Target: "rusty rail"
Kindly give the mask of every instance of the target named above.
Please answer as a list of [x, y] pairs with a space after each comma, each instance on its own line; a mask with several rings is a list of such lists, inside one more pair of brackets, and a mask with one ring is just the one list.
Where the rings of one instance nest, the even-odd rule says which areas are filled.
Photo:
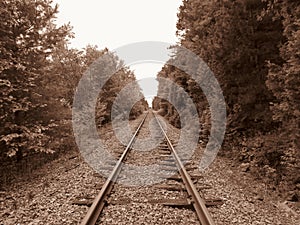
[[142, 126], [143, 125], [148, 114], [148, 111], [147, 113], [142, 120], [131, 139], [128, 144], [126, 148], [120, 158], [117, 162], [113, 170], [108, 178], [102, 187], [102, 188], [92, 204], [83, 220], [82, 219], [81, 225], [95, 225], [105, 205], [107, 196], [111, 191], [113, 187], [114, 182], [118, 176], [121, 170], [122, 164], [122, 163], [126, 157], [127, 154], [131, 148], [134, 141]]
[[188, 192], [188, 193], [192, 198], [192, 203], [195, 210], [197, 216], [199, 220], [202, 225], [215, 225], [211, 216], [205, 204], [205, 203], [204, 199], [202, 199], [194, 184], [193, 183], [191, 178], [187, 172], [180, 158], [176, 152], [171, 142], [158, 119], [156, 115], [153, 113], [155, 117], [157, 122], [163, 133], [167, 142], [167, 144], [174, 158], [185, 186]]

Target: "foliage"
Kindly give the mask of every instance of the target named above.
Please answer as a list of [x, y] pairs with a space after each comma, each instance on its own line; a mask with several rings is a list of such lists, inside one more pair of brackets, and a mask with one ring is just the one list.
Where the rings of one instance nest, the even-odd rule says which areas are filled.
[[39, 121], [34, 119], [35, 114], [45, 105], [35, 100], [41, 97], [35, 90], [37, 80], [45, 71], [48, 65], [48, 59], [51, 55], [57, 44], [71, 37], [70, 26], [66, 25], [58, 27], [52, 23], [57, 12], [57, 6], [51, 7], [51, 1], [44, 1], [40, 0], [34, 1], [17, 1], [5, 0], [0, 3], [1, 18], [0, 23], [0, 47], [1, 55], [0, 59], [1, 101], [0, 118], [1, 116], [1, 128], [0, 132], [2, 145], [7, 149], [9, 154], [17, 153], [21, 156], [22, 149], [26, 148], [41, 149], [48, 151], [42, 144], [47, 137], [43, 134], [48, 128]]
[[[96, 46], [88, 46], [82, 50], [68, 48], [68, 40], [73, 37], [70, 24], [58, 27], [55, 23], [55, 17], [58, 11], [58, 6], [53, 4], [51, 0], [26, 0], [22, 1], [4, 0], [0, 2], [1, 19], [0, 24], [0, 102], [0, 144], [1, 148], [0, 157], [1, 162], [8, 161], [7, 156], [15, 158], [19, 161], [25, 156], [40, 152], [51, 153], [61, 151], [76, 149], [71, 124], [71, 109], [73, 101], [73, 96], [79, 81], [86, 69], [98, 58], [106, 54], [111, 56], [111, 60], [101, 67], [105, 69], [112, 67], [120, 68], [117, 74], [108, 81], [99, 97], [97, 116], [99, 124], [110, 122], [109, 116], [113, 99], [125, 84], [135, 80], [135, 76], [129, 69], [124, 67], [121, 61], [112, 53], [108, 49], [98, 50]], [[139, 115], [147, 107], [143, 98], [132, 111], [135, 116]], [[99, 118], [106, 118], [100, 122]]]
[[[294, 189], [300, 180], [296, 171], [300, 168], [299, 155], [299, 107], [300, 56], [299, 58], [300, 36], [299, 30], [300, 22], [300, 4], [296, 1], [284, 0], [280, 1], [272, 0], [221, 0], [203, 0], [184, 0], [178, 14], [177, 33], [181, 45], [191, 50], [202, 58], [210, 67], [220, 83], [227, 104], [228, 122], [226, 141], [224, 147], [231, 150], [222, 152], [231, 157], [238, 155], [239, 160], [250, 163], [255, 174], [271, 175], [273, 182], [289, 184], [288, 189]], [[159, 74], [159, 76], [170, 78], [186, 90], [197, 106], [203, 128], [202, 133], [208, 136], [210, 127], [209, 123], [210, 117], [208, 105], [203, 94], [196, 83], [180, 70], [171, 66], [165, 66]], [[155, 107], [175, 125], [179, 125], [179, 119], [169, 102], [159, 99], [155, 99]], [[159, 85], [159, 91], [165, 91], [163, 85]], [[262, 144], [253, 146], [253, 142]], [[174, 98], [179, 98], [175, 93]]]
[[[278, 160], [282, 167], [281, 172], [285, 179], [288, 180], [291, 187], [300, 183], [299, 170], [300, 166], [300, 103], [299, 99], [300, 93], [299, 89], [300, 81], [300, 10], [300, 3], [296, 1], [268, 1], [268, 7], [266, 11], [263, 15], [273, 13], [275, 18], [280, 18], [284, 28], [282, 32], [286, 40], [283, 44], [279, 46], [280, 55], [283, 60], [282, 64], [271, 62], [268, 63], [269, 69], [267, 85], [277, 99], [272, 104], [271, 109], [273, 113], [273, 120], [279, 122], [280, 126], [278, 130], [280, 140], [276, 139], [275, 143], [279, 148], [281, 155], [280, 160]], [[298, 188], [298, 193], [297, 198], [300, 199], [300, 192]]]
[[181, 8], [179, 15], [179, 20], [177, 26], [181, 35], [182, 44], [196, 53], [206, 61], [217, 77], [223, 90], [228, 107], [229, 121], [228, 128], [243, 131], [251, 129], [266, 130], [270, 129], [271, 121], [269, 120], [270, 116], [269, 103], [273, 98], [265, 84], [267, 73], [265, 61], [270, 60], [280, 63], [277, 46], [282, 40], [281, 29], [280, 24], [277, 20], [273, 21], [271, 16], [265, 17], [258, 22], [257, 16], [265, 6], [258, 0], [250, 1], [187, 1]]

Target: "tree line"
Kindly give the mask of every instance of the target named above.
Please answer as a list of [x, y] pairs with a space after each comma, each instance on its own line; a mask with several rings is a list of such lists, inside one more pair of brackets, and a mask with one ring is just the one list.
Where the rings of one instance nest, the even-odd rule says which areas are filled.
[[[110, 56], [111, 64], [115, 66], [121, 66], [117, 73], [112, 76], [104, 86], [98, 99], [96, 115], [97, 124], [101, 125], [110, 121], [110, 112], [113, 101], [117, 94], [127, 83], [135, 82], [135, 77], [132, 71], [125, 67], [119, 58], [107, 49], [99, 50], [97, 46], [89, 45], [80, 50], [68, 47], [69, 42], [74, 36], [71, 25], [67, 24], [60, 26], [56, 24], [55, 19], [58, 12], [58, 5], [54, 5], [51, 0], [24, 0], [20, 1], [8, 0], [0, 0], [0, 11], [1, 15], [0, 26], [0, 103], [0, 160], [3, 166], [11, 166], [13, 162], [20, 162], [25, 157], [39, 153], [55, 153], [75, 149], [71, 124], [71, 110], [74, 92], [78, 83], [84, 72], [95, 60], [105, 54]], [[146, 102], [143, 98], [132, 111], [131, 116], [136, 116], [148, 107]]]
[[[295, 200], [299, 198], [300, 177], [298, 172], [300, 167], [300, 118], [300, 93], [299, 89], [300, 79], [300, 30], [300, 2], [291, 0], [209, 0], [184, 0], [179, 10], [177, 26], [177, 35], [180, 39], [179, 44], [200, 56], [209, 66], [218, 80], [223, 91], [227, 106], [227, 131], [222, 153], [244, 164], [246, 171], [250, 171], [271, 183]], [[201, 116], [200, 120], [203, 125], [201, 132], [201, 138], [206, 139], [209, 134], [210, 124], [210, 115], [208, 103], [200, 88], [192, 78], [177, 68], [166, 64], [158, 76], [172, 79], [187, 91], [197, 106], [198, 111]], [[152, 107], [158, 110], [176, 126], [180, 127], [180, 119], [177, 112], [169, 102], [156, 98]], [[158, 91], [167, 92], [161, 84]], [[174, 54], [173, 58], [182, 56]], [[175, 94], [174, 98], [181, 98]]]

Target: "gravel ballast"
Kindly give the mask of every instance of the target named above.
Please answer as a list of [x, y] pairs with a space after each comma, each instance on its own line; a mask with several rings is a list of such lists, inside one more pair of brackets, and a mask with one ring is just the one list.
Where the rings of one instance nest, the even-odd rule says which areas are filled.
[[[77, 202], [85, 200], [89, 203], [96, 196], [105, 180], [102, 176], [96, 173], [83, 159], [78, 152], [73, 151], [45, 165], [28, 176], [15, 178], [14, 183], [9, 186], [5, 186], [0, 192], [0, 224], [6, 225], [17, 224], [79, 224], [88, 210], [88, 206]], [[288, 202], [279, 198], [277, 194], [267, 189], [265, 184], [255, 179], [248, 172], [242, 172], [241, 168], [236, 166], [229, 160], [218, 156], [210, 168], [202, 173], [203, 178], [198, 180], [197, 184], [199, 187], [204, 185], [211, 187], [200, 192], [207, 198], [222, 198], [224, 205], [208, 208], [217, 224], [246, 224], [295, 225], [300, 224], [299, 213], [299, 203]], [[134, 187], [128, 187], [120, 185], [124, 198], [135, 198], [128, 204], [109, 205], [105, 210], [100, 220], [104, 224], [197, 224], [195, 213], [188, 209], [171, 208], [157, 204], [146, 203], [149, 197], [153, 198], [160, 192], [171, 198], [175, 195], [162, 189], [156, 189], [157, 193], [153, 193], [154, 189], [148, 186]], [[107, 146], [111, 149], [119, 150], [125, 147], [116, 140], [113, 134], [111, 125], [107, 125], [101, 128], [101, 136]], [[202, 149], [200, 145], [191, 163], [197, 166]], [[169, 126], [168, 133], [178, 137], [179, 130]], [[137, 126], [141, 118], [131, 122], [133, 127]], [[140, 160], [138, 164], [153, 163]], [[147, 132], [142, 130], [141, 135], [147, 136]], [[195, 169], [192, 173], [201, 173]], [[141, 154], [137, 153], [135, 157]], [[115, 195], [115, 198], [121, 197]]]

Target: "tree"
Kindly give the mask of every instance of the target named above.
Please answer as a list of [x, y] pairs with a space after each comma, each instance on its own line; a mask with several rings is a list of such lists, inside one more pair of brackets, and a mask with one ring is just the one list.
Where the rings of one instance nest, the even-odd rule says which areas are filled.
[[178, 16], [177, 32], [180, 36], [182, 45], [187, 48], [192, 50], [206, 61], [221, 84], [228, 107], [229, 121], [228, 128], [231, 129], [244, 131], [250, 128], [266, 131], [271, 127], [269, 104], [273, 97], [265, 85], [267, 70], [265, 60], [271, 60], [280, 63], [280, 57], [278, 57], [278, 45], [283, 39], [281, 32], [282, 28], [278, 20], [273, 21], [271, 16], [266, 17], [259, 21], [256, 19], [267, 4], [262, 4], [260, 0], [234, 1], [185, 1], [181, 7]]
[[[272, 14], [275, 19], [280, 19], [283, 26], [283, 34], [286, 40], [279, 46], [280, 57], [284, 60], [281, 64], [271, 61], [269, 63], [269, 68], [268, 79], [266, 82], [268, 87], [272, 92], [276, 98], [271, 105], [271, 109], [273, 113], [273, 120], [279, 123], [279, 128], [276, 134], [280, 138], [275, 141], [277, 148], [280, 153], [280, 159], [278, 159], [281, 166], [281, 172], [283, 179], [288, 180], [290, 189], [300, 182], [299, 170], [300, 166], [300, 143], [299, 139], [300, 129], [300, 103], [299, 99], [300, 93], [299, 89], [300, 81], [300, 7], [300, 3], [297, 1], [290, 1], [286, 0], [280, 1], [268, 1], [268, 6], [267, 10], [263, 12], [263, 16]], [[298, 190], [297, 194], [293, 194], [295, 199], [299, 199], [300, 191]]]
[[49, 65], [49, 58], [58, 43], [65, 41], [72, 36], [69, 25], [58, 27], [53, 23], [57, 10], [57, 6], [51, 7], [52, 1], [35, 0], [19, 1], [4, 0], [0, 2], [1, 21], [0, 22], [0, 49], [1, 53], [0, 60], [0, 72], [1, 104], [0, 114], [1, 120], [0, 140], [7, 150], [9, 155], [17, 154], [22, 157], [22, 149], [30, 149], [47, 151], [41, 144], [45, 138], [43, 131], [48, 128], [42, 126], [41, 121], [35, 118], [36, 114], [43, 105], [43, 103], [36, 100], [42, 96], [35, 92], [37, 81], [44, 73]]
[[[221, 85], [227, 105], [228, 123], [225, 147], [231, 151], [225, 151], [230, 157], [234, 157], [241, 161], [249, 163], [251, 170], [258, 176], [268, 176], [275, 185], [284, 183], [286, 189], [293, 190], [300, 179], [296, 171], [300, 168], [299, 155], [299, 78], [300, 67], [299, 50], [300, 42], [299, 23], [300, 7], [298, 1], [286, 0], [277, 1], [273, 0], [221, 0], [204, 1], [198, 0], [184, 0], [178, 14], [177, 33], [180, 39], [180, 44], [200, 56], [210, 67]], [[173, 67], [165, 66], [158, 76], [170, 78], [185, 89], [193, 99], [202, 115], [201, 122], [205, 124], [206, 130], [210, 129], [208, 108], [203, 95], [194, 81], [181, 71]], [[163, 114], [176, 125], [178, 117], [169, 103], [156, 98], [155, 106], [160, 108]], [[159, 90], [165, 91], [163, 85], [159, 85]], [[174, 98], [181, 97], [174, 94]]]

